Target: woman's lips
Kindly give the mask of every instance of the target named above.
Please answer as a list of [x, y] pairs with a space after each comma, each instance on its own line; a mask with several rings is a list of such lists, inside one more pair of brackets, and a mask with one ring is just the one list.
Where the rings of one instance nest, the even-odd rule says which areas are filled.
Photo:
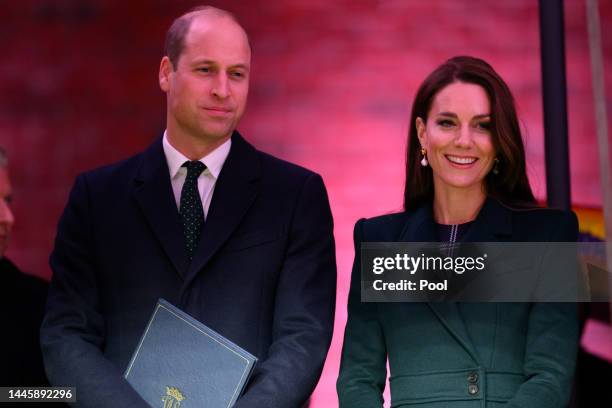
[[478, 158], [471, 156], [463, 156], [449, 155], [445, 155], [445, 157], [453, 166], [461, 168], [467, 168], [472, 166], [478, 159]]

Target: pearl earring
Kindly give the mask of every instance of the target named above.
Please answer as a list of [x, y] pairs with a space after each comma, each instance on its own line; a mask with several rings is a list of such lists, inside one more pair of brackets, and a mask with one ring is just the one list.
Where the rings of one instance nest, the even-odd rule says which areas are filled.
[[428, 166], [428, 162], [426, 156], [427, 151], [426, 150], [425, 148], [421, 148], [421, 153], [423, 156], [423, 157], [420, 163], [424, 167]]

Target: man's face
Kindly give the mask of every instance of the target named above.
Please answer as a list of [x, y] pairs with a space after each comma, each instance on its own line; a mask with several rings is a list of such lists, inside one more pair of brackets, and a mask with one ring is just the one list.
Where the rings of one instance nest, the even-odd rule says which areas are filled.
[[3, 257], [8, 245], [14, 220], [13, 214], [10, 207], [10, 203], [12, 195], [12, 189], [7, 169], [5, 168], [0, 168], [0, 258]]
[[168, 57], [163, 57], [160, 69], [160, 86], [167, 95], [167, 116], [169, 133], [176, 137], [189, 137], [208, 142], [222, 142], [231, 136], [245, 110], [248, 92], [251, 51], [246, 34], [238, 24], [226, 17], [199, 16], [194, 18], [184, 43], [184, 48], [176, 67], [172, 67]]

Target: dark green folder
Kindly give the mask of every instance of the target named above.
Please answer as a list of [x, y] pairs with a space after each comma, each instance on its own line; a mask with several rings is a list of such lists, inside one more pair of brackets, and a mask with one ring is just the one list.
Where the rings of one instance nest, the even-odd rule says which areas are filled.
[[210, 408], [229, 408], [235, 403], [245, 386], [256, 362], [257, 358], [163, 299], [160, 299], [126, 370], [124, 376], [133, 387], [152, 407], [175, 408], [205, 407]]

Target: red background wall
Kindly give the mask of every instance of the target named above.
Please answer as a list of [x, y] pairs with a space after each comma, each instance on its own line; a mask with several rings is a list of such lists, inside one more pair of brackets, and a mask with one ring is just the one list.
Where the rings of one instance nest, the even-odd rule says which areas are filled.
[[[239, 130], [261, 149], [319, 172], [325, 178], [335, 219], [339, 271], [336, 333], [323, 378], [313, 398], [314, 407], [336, 406], [334, 384], [338, 371], [339, 353], [346, 316], [346, 298], [352, 260], [352, 225], [359, 218], [401, 209], [404, 153], [411, 101], [420, 82], [435, 67], [453, 55], [469, 54], [487, 59], [508, 82], [515, 95], [525, 132], [530, 179], [539, 199], [545, 199], [545, 183], [537, 0], [426, 0], [365, 0], [361, 1], [291, 0], [211, 1], [210, 3], [234, 12], [250, 34], [254, 55], [249, 107]], [[165, 31], [174, 17], [198, 3], [193, 1], [45, 0], [21, 0], [2, 4], [0, 83], [0, 144], [8, 150], [15, 193], [14, 208], [17, 221], [9, 256], [26, 271], [49, 278], [48, 260], [56, 225], [75, 175], [82, 171], [124, 158], [141, 150], [164, 130], [165, 99], [156, 82]], [[572, 197], [574, 204], [601, 207], [601, 196], [584, 0], [565, 0]], [[609, 116], [612, 111], [612, 34], [612, 1], [601, 0], [601, 11]]]

